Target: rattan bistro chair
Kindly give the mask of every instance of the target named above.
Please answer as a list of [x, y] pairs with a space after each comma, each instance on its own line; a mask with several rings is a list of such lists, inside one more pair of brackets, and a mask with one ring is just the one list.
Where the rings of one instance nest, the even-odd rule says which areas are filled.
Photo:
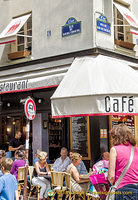
[[[41, 187], [37, 185], [33, 185], [32, 182], [32, 178], [34, 170], [34, 166], [29, 166], [28, 171], [29, 171], [30, 183], [30, 190], [29, 194], [28, 199], [29, 200], [32, 194], [34, 188], [36, 188], [36, 199], [39, 200], [40, 191]], [[34, 198], [34, 197], [33, 196], [33, 198]]]
[[81, 192], [73, 191], [72, 193], [71, 188], [71, 174], [69, 173], [65, 173], [65, 177], [66, 189], [65, 193], [66, 197], [65, 199], [72, 200], [76, 200], [76, 198], [78, 198], [82, 200], [85, 200], [86, 198], [86, 192]]
[[64, 178], [64, 172], [59, 172], [51, 171], [51, 180], [52, 188], [54, 192], [54, 196], [50, 199], [53, 200], [55, 195], [56, 193], [57, 195], [57, 199], [59, 199], [57, 200], [62, 199], [62, 197], [65, 191], [66, 187], [63, 186]]
[[20, 197], [21, 193], [21, 192], [24, 188], [24, 183], [25, 171], [25, 167], [19, 167], [18, 170], [18, 194]]

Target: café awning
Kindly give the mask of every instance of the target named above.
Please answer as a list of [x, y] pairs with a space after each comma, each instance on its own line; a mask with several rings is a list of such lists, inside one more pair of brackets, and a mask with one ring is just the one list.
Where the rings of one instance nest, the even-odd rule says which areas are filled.
[[28, 19], [31, 15], [32, 14], [28, 14], [17, 18], [12, 19], [10, 23], [8, 25], [3, 31], [0, 35], [0, 44], [4, 44], [9, 43], [16, 41], [16, 35]]
[[138, 115], [138, 72], [133, 69], [125, 63], [120, 60], [116, 59], [106, 56], [99, 55], [95, 57], [88, 57], [76, 58], [73, 62], [68, 71], [51, 98], [52, 115], [54, 118], [63, 117], [85, 116], [104, 115], [111, 115], [115, 114], [118, 115], [122, 114], [131, 115]]
[[131, 33], [138, 35], [138, 19], [136, 19], [136, 18], [131, 12], [129, 9], [117, 3], [114, 3], [114, 4], [123, 17], [124, 17], [131, 27], [130, 30]]

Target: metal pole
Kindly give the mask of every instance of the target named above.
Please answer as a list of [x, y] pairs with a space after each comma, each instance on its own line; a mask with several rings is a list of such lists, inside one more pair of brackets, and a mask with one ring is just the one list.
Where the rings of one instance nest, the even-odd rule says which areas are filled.
[[30, 120], [27, 120], [26, 129], [26, 139], [25, 154], [25, 170], [24, 185], [23, 200], [26, 200], [27, 192], [27, 182], [28, 168], [28, 161], [29, 147], [29, 138], [30, 124]]

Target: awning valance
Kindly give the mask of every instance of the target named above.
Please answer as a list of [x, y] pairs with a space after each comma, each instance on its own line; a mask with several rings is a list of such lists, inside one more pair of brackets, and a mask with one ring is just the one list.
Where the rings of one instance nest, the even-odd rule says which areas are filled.
[[22, 92], [32, 90], [44, 89], [45, 88], [57, 87], [63, 78], [65, 74], [66, 73], [62, 73], [60, 74], [45, 76], [37, 78], [27, 79], [23, 79], [16, 81], [12, 81], [0, 83], [0, 94], [9, 93], [18, 92]]
[[[7, 71], [3, 71], [3, 73], [0, 73], [0, 94], [18, 92], [22, 92], [32, 90], [44, 89], [45, 88], [57, 87], [67, 72], [70, 65], [57, 66], [53, 67], [46, 68], [44, 64], [42, 64], [41, 69], [40, 71], [39, 67], [41, 65], [40, 63], [37, 70], [31, 70], [32, 68], [27, 70], [25, 67], [24, 69], [20, 68], [17, 72], [17, 69], [10, 69], [8, 74]], [[33, 67], [35, 68], [35, 64]]]
[[32, 14], [28, 14], [17, 18], [12, 19], [10, 23], [8, 25], [3, 31], [0, 35], [0, 44], [3, 44], [12, 42], [16, 41], [16, 35], [18, 32], [22, 27], [31, 15]]
[[111, 115], [115, 114], [117, 115], [121, 114], [132, 115], [138, 115], [138, 72], [133, 69], [123, 62], [116, 59], [105, 56], [99, 55], [95, 57], [90, 57], [76, 58], [73, 62], [71, 66], [68, 71], [51, 98], [52, 116], [56, 118], [57, 117], [67, 117], [82, 116], [105, 115]]
[[131, 26], [130, 31], [132, 33], [138, 35], [138, 21], [134, 15], [133, 15], [129, 9], [117, 3], [114, 3], [114, 4], [119, 11], [122, 15], [127, 21], [130, 25]]

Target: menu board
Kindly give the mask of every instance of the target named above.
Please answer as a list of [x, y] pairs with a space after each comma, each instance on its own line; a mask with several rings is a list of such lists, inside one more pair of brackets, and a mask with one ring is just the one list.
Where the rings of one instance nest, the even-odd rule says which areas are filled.
[[88, 158], [90, 157], [89, 153], [90, 151], [89, 142], [90, 144], [89, 139], [89, 130], [88, 121], [88, 117], [75, 117], [71, 118], [71, 138], [70, 136], [71, 140], [71, 149], [73, 149], [78, 150], [76, 151], [82, 155], [82, 157]]
[[131, 130], [135, 136], [135, 129], [134, 120], [134, 116], [130, 116], [118, 115], [113, 115], [112, 118], [112, 127], [114, 127], [114, 126], [119, 124], [122, 123], [123, 123], [129, 127], [130, 130], [131, 128]]

